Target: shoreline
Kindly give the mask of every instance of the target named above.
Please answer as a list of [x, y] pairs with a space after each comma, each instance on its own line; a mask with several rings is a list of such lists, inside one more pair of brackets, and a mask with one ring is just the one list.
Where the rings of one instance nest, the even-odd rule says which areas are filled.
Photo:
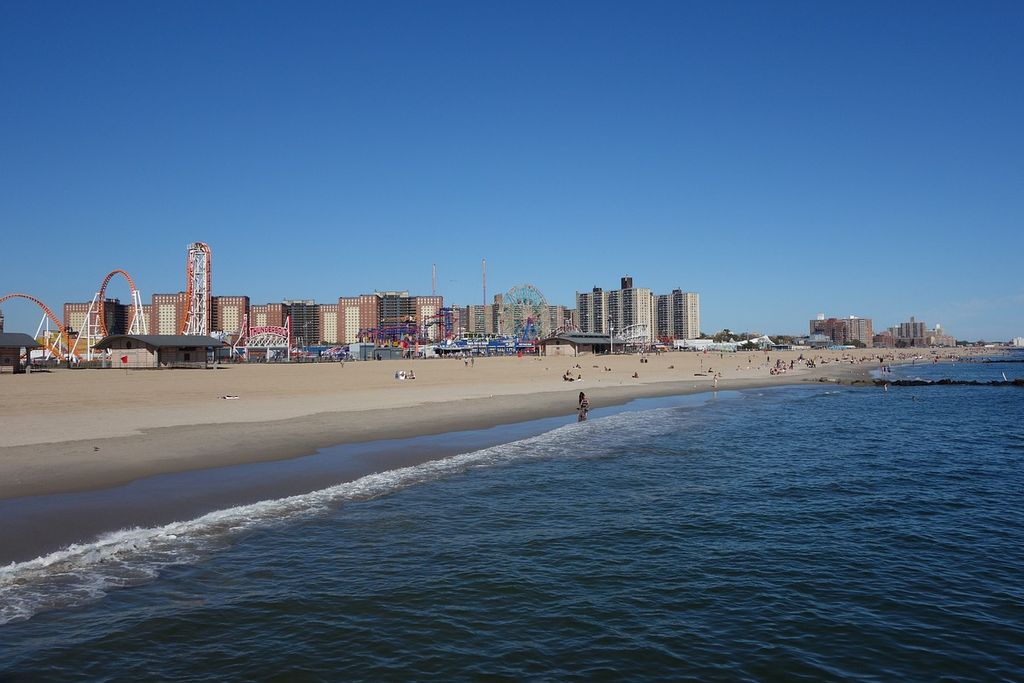
[[[715, 390], [707, 377], [695, 377], [691, 380], [664, 379], [635, 385], [599, 386], [572, 383], [565, 389], [459, 398], [360, 410], [329, 410], [273, 420], [213, 422], [144, 427], [133, 434], [51, 441], [53, 434], [40, 434], [40, 442], [0, 447], [0, 500], [99, 490], [120, 486], [152, 476], [298, 458], [332, 446], [417, 437], [481, 429], [575, 414], [575, 392], [585, 389], [594, 407], [620, 406], [636, 399], [693, 394]], [[831, 365], [791, 375], [722, 379], [717, 386], [720, 391], [774, 387], [820, 381], [869, 382], [869, 373], [878, 363], [859, 365]]]
[[[107, 532], [125, 528], [157, 526], [232, 507], [304, 494], [385, 471], [413, 466], [522, 439], [574, 422], [577, 383], [570, 389], [532, 393], [521, 392], [401, 406], [385, 410], [388, 419], [381, 421], [379, 409], [324, 412], [277, 420], [179, 425], [142, 429], [137, 434], [85, 440], [41, 443], [0, 448], [0, 473], [18, 473], [0, 480], [0, 500], [0, 515], [11, 521], [0, 535], [0, 563], [28, 561], [76, 543], [88, 543]], [[712, 394], [826, 384], [874, 387], [871, 375], [880, 363], [846, 361], [791, 374], [721, 380], [716, 390], [709, 379], [655, 381], [630, 386], [623, 384], [586, 389], [595, 412], [627, 413], [631, 403]], [[162, 449], [174, 448], [174, 452], [159, 458]]]

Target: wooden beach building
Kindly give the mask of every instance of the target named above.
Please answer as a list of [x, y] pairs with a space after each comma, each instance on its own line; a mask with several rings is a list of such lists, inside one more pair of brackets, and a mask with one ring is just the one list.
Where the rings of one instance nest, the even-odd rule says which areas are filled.
[[[0, 371], [10, 366], [15, 374], [25, 373], [25, 368], [31, 364], [31, 350], [42, 347], [30, 335], [22, 333], [0, 333]], [[21, 357], [24, 353], [27, 362], [22, 367]]]
[[212, 351], [224, 345], [223, 341], [204, 335], [112, 335], [103, 339], [92, 348], [109, 353], [111, 367], [144, 368], [205, 368], [214, 360]]
[[[587, 354], [599, 354], [608, 353], [611, 345], [609, 335], [600, 333], [568, 332], [553, 335], [544, 339], [539, 342], [543, 355], [552, 356], [575, 356]], [[623, 342], [619, 339], [615, 339], [615, 346], [620, 346]]]

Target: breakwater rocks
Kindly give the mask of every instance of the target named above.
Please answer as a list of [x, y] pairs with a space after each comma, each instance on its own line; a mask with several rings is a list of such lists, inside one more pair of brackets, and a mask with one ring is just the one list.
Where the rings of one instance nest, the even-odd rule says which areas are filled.
[[1004, 381], [998, 380], [988, 381], [943, 379], [937, 380], [924, 380], [912, 379], [890, 380], [877, 379], [873, 380], [873, 384], [877, 386], [899, 386], [908, 387], [931, 386], [990, 386], [997, 387], [1014, 386], [1024, 388], [1024, 379], [1020, 378]]

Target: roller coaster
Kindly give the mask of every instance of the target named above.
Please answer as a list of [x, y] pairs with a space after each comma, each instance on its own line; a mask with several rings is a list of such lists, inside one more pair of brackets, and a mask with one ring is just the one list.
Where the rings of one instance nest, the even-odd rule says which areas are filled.
[[[108, 321], [106, 290], [112, 279], [120, 274], [127, 282], [130, 292], [129, 316], [124, 333], [136, 335], [149, 333], [147, 318], [140, 293], [129, 273], [121, 268], [109, 272], [94, 295], [84, 316], [81, 329], [74, 331], [68, 329], [49, 307], [36, 297], [22, 293], [13, 293], [0, 297], [0, 303], [17, 298], [29, 300], [44, 312], [35, 336], [43, 345], [46, 358], [56, 358], [63, 362], [80, 362], [84, 353], [86, 360], [93, 360], [93, 346], [111, 333]], [[205, 243], [197, 242], [189, 245], [187, 254], [185, 310], [180, 329], [181, 334], [210, 334], [211, 248]], [[50, 322], [59, 330], [55, 335], [50, 332]], [[80, 351], [79, 344], [84, 344], [85, 348]]]
[[[36, 332], [35, 338], [43, 340], [43, 345], [47, 356], [56, 358], [62, 362], [66, 362], [70, 356], [76, 356], [73, 351], [69, 351], [69, 334], [65, 327], [48, 306], [38, 299], [30, 295], [22, 293], [13, 293], [0, 297], [0, 304], [6, 301], [17, 298], [24, 299], [36, 304], [42, 311], [44, 315]], [[55, 340], [50, 334], [42, 335], [44, 323], [53, 322], [59, 332]]]
[[186, 273], [187, 288], [186, 293], [186, 306], [179, 334], [202, 335], [210, 334], [210, 311], [208, 310], [210, 301], [211, 267], [212, 253], [210, 247], [206, 243], [198, 242], [189, 245], [187, 254]]
[[[131, 295], [130, 319], [126, 334], [148, 334], [148, 327], [140, 294], [131, 276], [124, 269], [115, 269], [106, 275], [91, 301], [83, 320], [83, 329], [77, 330], [72, 341], [72, 333], [45, 303], [33, 296], [22, 293], [13, 293], [0, 297], [0, 303], [16, 298], [28, 300], [40, 308], [43, 313], [43, 317], [36, 331], [35, 338], [43, 344], [46, 359], [55, 358], [61, 362], [80, 362], [84, 352], [85, 360], [93, 360], [93, 345], [110, 334], [105, 306], [107, 286], [115, 275], [122, 275], [128, 283]], [[49, 330], [49, 322], [58, 329], [55, 337]], [[78, 346], [84, 342], [86, 348], [80, 351]]]

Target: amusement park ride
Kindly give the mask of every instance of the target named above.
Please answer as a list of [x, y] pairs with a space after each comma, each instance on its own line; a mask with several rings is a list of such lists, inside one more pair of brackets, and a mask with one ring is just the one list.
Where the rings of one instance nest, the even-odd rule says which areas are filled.
[[[18, 298], [27, 300], [37, 305], [44, 313], [35, 335], [35, 339], [43, 339], [44, 349], [47, 358], [56, 358], [62, 362], [66, 361], [71, 355], [68, 346], [69, 339], [68, 332], [60, 321], [53, 313], [51, 309], [38, 299], [30, 295], [22, 293], [13, 293], [0, 297], [0, 304], [12, 299]], [[58, 331], [55, 338], [48, 325], [52, 322]]]
[[[48, 306], [38, 299], [28, 294], [14, 293], [0, 297], [0, 303], [17, 298], [25, 299], [37, 305], [44, 313], [34, 337], [41, 340], [44, 346], [44, 359], [54, 358], [62, 362], [78, 362], [82, 360], [92, 360], [94, 355], [93, 346], [109, 334], [104, 306], [106, 299], [106, 288], [114, 275], [121, 275], [128, 281], [132, 302], [130, 307], [131, 311], [127, 334], [148, 334], [148, 327], [143, 311], [141, 296], [130, 275], [122, 269], [116, 269], [107, 274], [91, 301], [84, 319], [84, 329], [78, 331], [72, 343], [70, 332]], [[58, 330], [55, 335], [51, 330], [50, 323]], [[80, 352], [79, 347], [84, 342], [84, 348]]]
[[[34, 336], [44, 345], [44, 360], [55, 359], [61, 362], [76, 363], [94, 358], [93, 346], [110, 334], [105, 307], [107, 287], [114, 276], [121, 275], [128, 283], [131, 297], [130, 312], [126, 333], [134, 335], [149, 334], [148, 323], [144, 311], [141, 295], [129, 273], [122, 269], [115, 269], [106, 275], [91, 301], [84, 318], [83, 328], [75, 333], [67, 329], [49, 307], [37, 298], [23, 293], [13, 293], [0, 297], [0, 303], [17, 298], [28, 300], [38, 306], [44, 313]], [[188, 286], [184, 321], [181, 334], [208, 334], [210, 285], [210, 247], [204, 243], [189, 244], [186, 272]], [[51, 323], [57, 330], [55, 335], [51, 329]]]
[[[520, 284], [512, 288], [502, 296], [497, 312], [497, 338], [464, 339], [455, 325], [456, 313], [452, 307], [443, 307], [417, 325], [412, 319], [359, 330], [360, 341], [407, 348], [438, 344], [439, 351], [474, 350], [490, 353], [520, 352], [536, 348], [538, 340], [554, 330], [548, 330], [549, 310], [547, 301], [538, 289], [530, 284]], [[24, 299], [38, 306], [43, 314], [34, 337], [43, 345], [44, 358], [72, 364], [97, 357], [93, 347], [111, 333], [108, 322], [106, 290], [114, 276], [121, 276], [128, 284], [131, 302], [127, 307], [128, 316], [124, 333], [132, 335], [149, 335], [150, 330], [141, 295], [133, 279], [126, 270], [118, 268], [106, 274], [91, 300], [79, 330], [69, 330], [46, 304], [29, 294], [11, 293], [0, 297], [0, 304], [13, 299]], [[209, 335], [211, 331], [211, 249], [206, 243], [196, 242], [188, 246], [186, 264], [186, 288], [183, 313], [178, 331], [182, 335]], [[293, 355], [290, 316], [283, 326], [250, 326], [251, 319], [245, 314], [231, 344], [232, 356], [241, 360], [290, 360]]]

